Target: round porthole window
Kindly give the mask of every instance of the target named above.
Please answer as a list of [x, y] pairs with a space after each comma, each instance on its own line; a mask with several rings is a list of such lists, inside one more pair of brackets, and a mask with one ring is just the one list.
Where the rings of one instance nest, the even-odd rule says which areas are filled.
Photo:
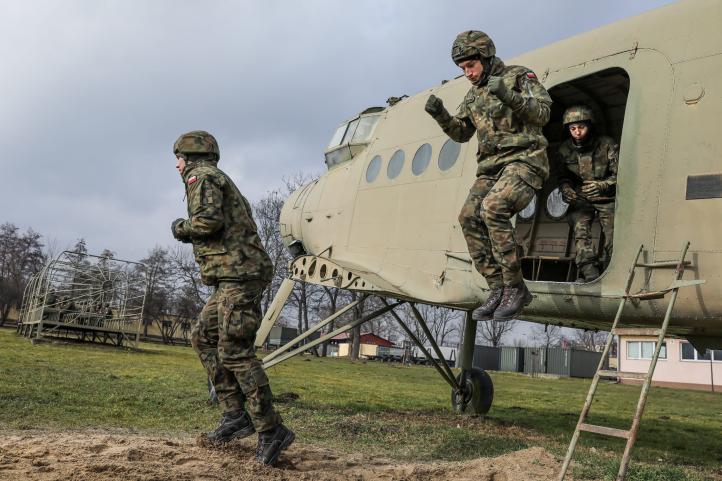
[[412, 161], [412, 173], [417, 176], [423, 173], [427, 168], [430, 162], [432, 151], [431, 144], [425, 143], [417, 150]]
[[562, 198], [561, 192], [559, 188], [555, 188], [548, 196], [546, 200], [546, 210], [549, 217], [555, 220], [559, 220], [563, 218], [566, 214], [569, 207], [569, 204], [565, 202]]
[[405, 155], [403, 150], [397, 150], [393, 155], [390, 160], [387, 169], [387, 175], [389, 179], [393, 179], [397, 177], [400, 173], [404, 165]]
[[366, 173], [366, 181], [369, 183], [373, 182], [377, 177], [380, 171], [381, 165], [381, 159], [380, 155], [375, 155], [369, 163]]
[[537, 195], [534, 196], [527, 205], [527, 206], [518, 213], [519, 218], [522, 220], [528, 220], [532, 218], [536, 212], [537, 206]]
[[458, 158], [461, 149], [461, 145], [449, 138], [442, 147], [439, 154], [438, 165], [440, 170], [446, 171], [452, 168], [455, 164]]

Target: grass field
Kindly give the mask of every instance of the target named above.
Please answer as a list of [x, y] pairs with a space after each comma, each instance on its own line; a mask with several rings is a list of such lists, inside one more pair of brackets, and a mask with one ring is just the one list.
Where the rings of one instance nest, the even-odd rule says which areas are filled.
[[[494, 404], [487, 419], [456, 416], [451, 410], [449, 388], [432, 368], [305, 357], [285, 362], [269, 371], [278, 409], [303, 442], [311, 442], [343, 451], [357, 451], [405, 460], [460, 460], [496, 455], [533, 446], [542, 446], [556, 455], [563, 456], [588, 388], [589, 380], [532, 378], [512, 373], [491, 373], [496, 391]], [[105, 429], [157, 433], [190, 433], [210, 429], [220, 416], [216, 407], [208, 405], [204, 373], [191, 348], [144, 344], [140, 353], [87, 345], [47, 344], [33, 345], [10, 330], [0, 330], [0, 430], [44, 429], [59, 430]], [[633, 457], [630, 481], [722, 479], [722, 394], [653, 388]], [[623, 441], [583, 434], [574, 474], [577, 479], [613, 479]], [[591, 423], [628, 428], [640, 387], [603, 384], [592, 409]]]

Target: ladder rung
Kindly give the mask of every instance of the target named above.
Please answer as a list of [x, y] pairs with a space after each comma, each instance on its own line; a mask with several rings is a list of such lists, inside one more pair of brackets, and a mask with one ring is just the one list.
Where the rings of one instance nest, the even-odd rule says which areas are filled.
[[632, 372], [628, 372], [609, 370], [599, 370], [599, 376], [602, 377], [631, 378], [629, 379], [646, 379], [647, 373]]
[[626, 439], [630, 438], [629, 437], [629, 431], [625, 430], [595, 425], [583, 423], [579, 425], [579, 430], [599, 434]]
[[[647, 263], [639, 263], [635, 264], [635, 267], [654, 268], [676, 268], [679, 264], [679, 260], [672, 260], [668, 261], [662, 261]], [[684, 261], [684, 265], [687, 266], [691, 265], [691, 261]]]
[[662, 299], [666, 294], [670, 290], [661, 290], [659, 291], [655, 291], [643, 292], [629, 295], [625, 296], [629, 299], [646, 300]]
[[612, 330], [612, 334], [616, 335], [625, 336], [657, 336], [661, 333], [661, 329], [649, 328], [616, 328]]

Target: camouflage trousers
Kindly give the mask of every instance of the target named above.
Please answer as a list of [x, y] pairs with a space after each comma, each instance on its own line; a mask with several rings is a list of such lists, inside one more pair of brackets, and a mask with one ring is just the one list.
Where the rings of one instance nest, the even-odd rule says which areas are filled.
[[604, 244], [602, 248], [602, 256], [599, 260], [602, 270], [610, 262], [613, 247], [614, 217], [615, 206], [614, 202], [599, 204], [592, 204], [587, 202], [572, 204], [568, 217], [568, 222], [573, 227], [576, 251], [575, 260], [577, 267], [581, 269], [585, 265], [598, 262], [597, 255], [592, 243], [592, 222], [597, 218], [604, 234]]
[[259, 281], [252, 282], [221, 282], [202, 310], [192, 330], [192, 343], [216, 390], [223, 412], [243, 410], [247, 400], [247, 408], [256, 430], [260, 432], [276, 427], [281, 421], [281, 417], [274, 411], [269, 381], [260, 361], [256, 356], [254, 342], [261, 318], [260, 299], [266, 283]]
[[515, 162], [507, 166], [498, 179], [479, 177], [473, 185], [459, 215], [459, 221], [472, 259], [476, 268], [484, 277], [491, 289], [515, 285], [523, 281], [519, 256], [511, 218], [529, 204], [536, 191], [524, 178], [531, 174], [527, 168]]

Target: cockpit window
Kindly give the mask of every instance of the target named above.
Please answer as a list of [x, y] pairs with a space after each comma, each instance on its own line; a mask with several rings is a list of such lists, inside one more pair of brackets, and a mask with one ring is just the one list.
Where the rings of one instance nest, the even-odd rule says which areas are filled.
[[338, 127], [333, 136], [327, 147], [327, 150], [336, 147], [340, 145], [347, 128], [348, 124], [344, 122], [344, 124]]
[[377, 114], [373, 116], [368, 116], [360, 118], [352, 139], [352, 143], [364, 143], [369, 141], [373, 133], [374, 129], [380, 118]]
[[351, 143], [351, 139], [352, 139], [358, 125], [360, 119], [356, 119], [349, 123], [345, 134], [341, 143], [346, 144]]
[[329, 169], [335, 166], [350, 160], [356, 155], [365, 149], [369, 143], [375, 128], [381, 117], [382, 116], [374, 111], [374, 115], [361, 113], [361, 116], [349, 122], [343, 124], [337, 128], [326, 150], [325, 157], [325, 162]]

